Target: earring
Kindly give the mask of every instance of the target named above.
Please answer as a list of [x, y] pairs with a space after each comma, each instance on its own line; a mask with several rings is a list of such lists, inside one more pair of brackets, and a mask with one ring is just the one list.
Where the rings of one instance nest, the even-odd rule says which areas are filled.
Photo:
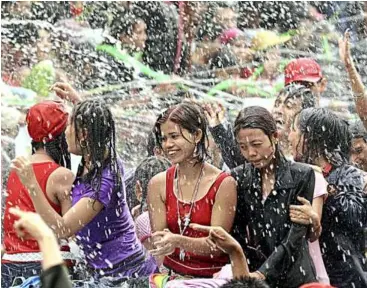
[[199, 156], [198, 151], [198, 143], [196, 143], [195, 148], [193, 153], [193, 157], [195, 158]]
[[[86, 148], [87, 146], [86, 141], [85, 140], [81, 140], [79, 144], [81, 148]], [[81, 144], [84, 143], [84, 145]]]

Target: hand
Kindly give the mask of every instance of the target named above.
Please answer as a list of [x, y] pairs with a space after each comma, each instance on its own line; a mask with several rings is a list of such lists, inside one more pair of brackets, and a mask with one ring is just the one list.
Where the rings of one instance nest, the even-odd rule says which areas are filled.
[[350, 48], [350, 34], [348, 30], [347, 30], [344, 35], [344, 37], [343, 39], [339, 39], [339, 55], [341, 60], [345, 65], [347, 67], [351, 65], [352, 63], [352, 58]]
[[55, 91], [56, 95], [62, 99], [69, 101], [73, 102], [71, 103], [76, 103], [81, 101], [81, 98], [77, 91], [69, 84], [67, 83], [58, 82], [51, 86], [50, 90]]
[[17, 208], [10, 208], [8, 212], [20, 218], [14, 224], [15, 231], [16, 231], [19, 237], [23, 238], [27, 238], [28, 234], [33, 238], [38, 241], [42, 241], [46, 237], [54, 237], [52, 231], [42, 219], [39, 214], [32, 212], [28, 212], [22, 211]]
[[318, 217], [317, 213], [313, 210], [311, 203], [306, 199], [302, 197], [297, 197], [298, 201], [299, 201], [304, 205], [290, 205], [290, 215], [291, 221], [296, 223], [299, 224], [307, 225], [312, 224], [317, 222], [314, 221], [317, 221]]
[[150, 253], [154, 256], [165, 256], [170, 255], [174, 252], [177, 245], [176, 246], [176, 241], [175, 234], [171, 233], [168, 229], [164, 229], [163, 231], [159, 231], [152, 234], [153, 244], [156, 249], [150, 250]]
[[12, 160], [11, 168], [14, 169], [20, 179], [22, 183], [25, 187], [30, 188], [37, 183], [32, 164], [29, 159], [26, 158], [22, 156], [20, 156]]
[[219, 104], [205, 104], [203, 108], [204, 108], [204, 112], [208, 121], [210, 127], [215, 127], [222, 123], [225, 117], [225, 110], [221, 103], [217, 103]]
[[253, 272], [249, 273], [249, 277], [252, 278], [260, 279], [261, 280], [265, 280], [266, 278], [261, 272], [257, 271], [255, 272]]
[[208, 245], [213, 249], [217, 249], [217, 248], [230, 255], [231, 255], [242, 249], [239, 243], [227, 232], [221, 227], [219, 226], [217, 227], [205, 226], [197, 224], [190, 224], [190, 228], [191, 228], [198, 231], [204, 232], [209, 234], [207, 241]]

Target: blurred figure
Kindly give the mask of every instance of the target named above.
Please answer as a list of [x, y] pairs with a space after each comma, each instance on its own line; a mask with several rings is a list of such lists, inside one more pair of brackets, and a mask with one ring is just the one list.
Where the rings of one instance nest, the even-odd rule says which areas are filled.
[[364, 171], [367, 172], [367, 132], [362, 122], [360, 121], [356, 121], [348, 128], [350, 128], [350, 132], [352, 136], [351, 149], [351, 162], [359, 168]]

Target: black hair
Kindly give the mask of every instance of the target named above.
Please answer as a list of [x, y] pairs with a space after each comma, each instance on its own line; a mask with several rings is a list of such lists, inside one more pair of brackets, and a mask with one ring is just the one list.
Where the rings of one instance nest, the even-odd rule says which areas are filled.
[[[102, 172], [108, 166], [111, 170], [115, 181], [114, 192], [120, 191], [122, 184], [122, 177], [115, 146], [116, 145], [115, 126], [115, 122], [112, 113], [104, 101], [96, 99], [90, 99], [79, 103], [75, 106], [71, 118], [71, 123], [75, 126], [76, 142], [81, 148], [83, 157], [76, 176], [81, 176], [84, 169], [84, 165], [91, 164], [87, 174], [83, 176], [83, 180], [92, 186], [96, 194], [96, 199], [98, 199], [102, 178]], [[86, 163], [84, 156], [88, 154], [90, 163]], [[80, 140], [79, 134], [82, 133], [85, 138]], [[114, 197], [118, 193], [114, 193]]]
[[146, 205], [146, 201], [148, 186], [149, 181], [157, 174], [166, 170], [170, 167], [171, 164], [166, 158], [153, 156], [154, 157], [149, 157], [143, 160], [138, 166], [135, 171], [134, 176], [134, 184], [136, 184], [138, 180], [142, 189], [141, 212], [143, 212]]
[[[169, 108], [159, 116], [156, 122], [155, 127], [155, 133], [158, 145], [162, 148], [162, 138], [161, 125], [169, 120], [179, 125], [181, 129], [185, 129], [189, 131], [189, 133], [196, 133], [200, 129], [202, 132], [202, 137], [196, 147], [197, 149], [196, 153], [197, 157], [196, 156], [197, 163], [201, 163], [205, 160], [208, 155], [207, 151], [208, 137], [208, 126], [206, 117], [204, 111], [200, 105], [193, 102], [183, 102], [183, 103], [173, 106]], [[185, 140], [189, 141], [188, 139]]]
[[269, 288], [265, 281], [259, 279], [248, 277], [240, 277], [242, 278], [238, 278], [230, 280], [225, 284], [220, 287], [222, 288]]
[[46, 152], [55, 162], [56, 163], [66, 168], [71, 169], [71, 162], [70, 153], [68, 152], [68, 148], [64, 132], [59, 135], [50, 141], [48, 142], [39, 142], [33, 141], [31, 142], [32, 148], [32, 154], [34, 154], [38, 149], [42, 149], [43, 148]]
[[316, 97], [309, 87], [308, 87], [304, 85], [296, 84], [292, 84], [285, 87], [279, 92], [278, 97], [282, 95], [286, 95], [286, 98], [301, 98], [302, 102], [302, 109], [310, 108], [315, 107], [316, 103]]
[[155, 134], [154, 129], [150, 131], [147, 138], [147, 144], [146, 148], [148, 156], [149, 157], [154, 156], [155, 154], [155, 148], [159, 146], [159, 143], [158, 145], [157, 140]]
[[[251, 106], [245, 108], [241, 110], [236, 119], [234, 125], [234, 133], [236, 137], [241, 129], [259, 129], [263, 131], [268, 137], [271, 143], [273, 144], [272, 139], [273, 134], [277, 131], [276, 123], [271, 113], [266, 109], [262, 107], [258, 106]], [[278, 145], [279, 144], [275, 144], [275, 152], [274, 154], [276, 162], [284, 157]]]
[[314, 164], [314, 160], [319, 156], [323, 156], [329, 163], [335, 167], [339, 167], [343, 164], [348, 163], [351, 143], [351, 135], [349, 131], [348, 123], [326, 108], [309, 108], [301, 111], [294, 119], [298, 119], [298, 125], [300, 130], [303, 135], [303, 142], [296, 145], [302, 145], [302, 162], [310, 164]]
[[350, 124], [349, 129], [352, 139], [359, 138], [363, 138], [367, 143], [367, 131], [362, 121], [358, 120]]

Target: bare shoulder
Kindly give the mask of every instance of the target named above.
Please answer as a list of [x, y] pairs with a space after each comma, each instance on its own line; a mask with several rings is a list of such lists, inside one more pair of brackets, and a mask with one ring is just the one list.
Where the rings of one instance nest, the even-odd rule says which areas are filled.
[[75, 179], [75, 176], [72, 171], [64, 167], [60, 167], [50, 174], [48, 182], [68, 185], [73, 183]]
[[165, 184], [166, 180], [166, 171], [162, 171], [164, 172], [161, 172], [154, 176], [149, 182], [149, 186], [154, 187], [159, 186], [163, 184]]

